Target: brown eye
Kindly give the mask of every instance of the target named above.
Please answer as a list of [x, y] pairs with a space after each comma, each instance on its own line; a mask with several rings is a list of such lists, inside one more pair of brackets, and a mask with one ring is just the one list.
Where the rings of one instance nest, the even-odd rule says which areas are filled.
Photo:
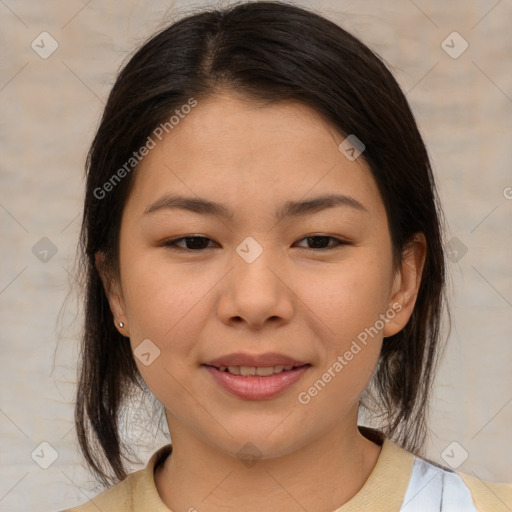
[[[164, 245], [167, 247], [178, 248], [193, 251], [199, 251], [207, 248], [208, 242], [213, 241], [207, 237], [197, 236], [190, 236], [188, 237], [182, 237], [172, 240], [166, 241]], [[178, 243], [184, 241], [185, 244], [185, 247], [184, 247]]]
[[[325, 235], [321, 235], [317, 236], [311, 236], [303, 238], [301, 241], [306, 240], [308, 244], [311, 244], [311, 246], [305, 248], [314, 249], [329, 249], [337, 247], [341, 245], [347, 245], [348, 243], [344, 241], [334, 237]], [[334, 241], [334, 245], [329, 245], [330, 240]]]

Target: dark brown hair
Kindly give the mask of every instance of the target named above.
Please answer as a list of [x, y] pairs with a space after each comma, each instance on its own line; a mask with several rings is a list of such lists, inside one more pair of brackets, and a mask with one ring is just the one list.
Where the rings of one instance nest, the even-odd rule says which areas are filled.
[[384, 341], [378, 366], [364, 404], [380, 419], [383, 433], [406, 449], [418, 454], [425, 441], [427, 413], [432, 380], [440, 351], [440, 325], [444, 302], [445, 265], [440, 226], [441, 212], [427, 151], [405, 96], [381, 58], [355, 37], [334, 23], [313, 12], [284, 3], [263, 1], [238, 4], [224, 9], [210, 8], [177, 21], [152, 37], [138, 49], [120, 72], [108, 98], [101, 121], [87, 158], [87, 182], [80, 244], [82, 277], [85, 288], [85, 320], [75, 414], [79, 443], [86, 460], [103, 484], [108, 485], [127, 476], [124, 464], [126, 449], [119, 430], [119, 410], [128, 398], [128, 390], [134, 386], [148, 393], [136, 366], [129, 341], [116, 330], [105, 291], [95, 264], [95, 255], [101, 251], [113, 276], [118, 276], [119, 238], [120, 220], [137, 168], [130, 172], [104, 195], [98, 192], [144, 143], [153, 130], [193, 97], [197, 102], [220, 91], [230, 91], [256, 101], [276, 102], [290, 100], [302, 102], [315, 110], [343, 135], [355, 134], [365, 145], [364, 157], [377, 184], [386, 209], [395, 259], [399, 263], [404, 245], [417, 233], [423, 233], [428, 244], [422, 281], [413, 314], [403, 330]]

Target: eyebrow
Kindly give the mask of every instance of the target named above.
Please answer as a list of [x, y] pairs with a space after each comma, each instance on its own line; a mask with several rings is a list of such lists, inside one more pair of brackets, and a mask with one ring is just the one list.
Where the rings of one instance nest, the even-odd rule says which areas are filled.
[[[340, 206], [347, 207], [364, 212], [368, 211], [360, 202], [353, 197], [341, 194], [326, 194], [308, 200], [298, 201], [288, 201], [280, 208], [276, 211], [275, 216], [279, 220], [289, 217], [305, 216], [311, 214], [319, 212], [326, 209]], [[172, 209], [182, 209], [196, 213], [217, 216], [232, 220], [234, 216], [232, 212], [224, 205], [220, 203], [197, 197], [188, 197], [176, 195], [165, 195], [148, 206], [144, 212], [145, 215], [158, 211]]]

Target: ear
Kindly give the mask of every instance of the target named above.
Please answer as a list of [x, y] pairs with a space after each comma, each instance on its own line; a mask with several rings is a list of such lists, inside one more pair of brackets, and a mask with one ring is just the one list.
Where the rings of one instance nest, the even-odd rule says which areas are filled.
[[400, 266], [396, 271], [392, 287], [389, 311], [393, 310], [395, 314], [392, 318], [390, 315], [383, 332], [384, 337], [388, 337], [397, 333], [403, 329], [407, 323], [413, 312], [417, 297], [421, 281], [426, 256], [427, 246], [425, 237], [423, 233], [417, 233], [410, 242], [405, 245], [402, 252], [402, 261]]
[[[113, 321], [118, 331], [124, 336], [129, 337], [129, 330], [124, 299], [120, 284], [107, 267], [105, 260], [105, 255], [101, 252], [97, 252], [95, 255], [95, 264], [103, 284], [104, 289], [113, 315]], [[118, 322], [122, 322], [124, 326], [120, 327]]]

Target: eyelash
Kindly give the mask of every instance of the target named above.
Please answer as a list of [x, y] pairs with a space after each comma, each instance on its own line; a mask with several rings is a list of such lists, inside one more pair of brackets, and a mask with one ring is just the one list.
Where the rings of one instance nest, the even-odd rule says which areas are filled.
[[[170, 248], [175, 249], [193, 252], [200, 252], [209, 248], [195, 249], [190, 249], [186, 247], [177, 246], [177, 242], [184, 240], [196, 239], [207, 240], [212, 240], [208, 238], [200, 236], [186, 236], [166, 241], [163, 245]], [[329, 247], [319, 248], [309, 247], [305, 248], [311, 250], [322, 251], [331, 250], [344, 245], [350, 245], [350, 243], [346, 241], [332, 236], [324, 235], [314, 235], [312, 236], [308, 236], [301, 239], [299, 241], [323, 238], [334, 240], [336, 243], [336, 245]]]

